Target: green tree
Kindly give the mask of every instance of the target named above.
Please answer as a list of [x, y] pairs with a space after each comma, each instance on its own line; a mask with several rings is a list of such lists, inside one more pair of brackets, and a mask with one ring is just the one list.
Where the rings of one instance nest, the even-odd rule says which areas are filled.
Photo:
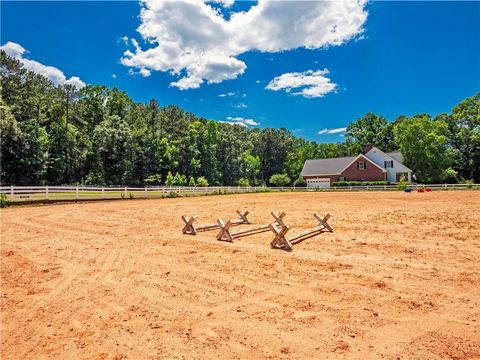
[[256, 156], [253, 155], [248, 151], [243, 154], [243, 174], [249, 181], [252, 185], [256, 185], [257, 181], [257, 175], [259, 174], [260, 170], [260, 159], [258, 155]]
[[480, 93], [461, 101], [452, 111], [451, 116], [447, 115], [439, 116], [439, 118], [443, 118], [448, 124], [448, 132], [449, 142], [452, 147], [454, 160], [453, 167], [458, 173], [462, 177], [466, 179], [470, 179], [476, 182], [480, 182]]
[[107, 184], [127, 184], [131, 179], [130, 175], [133, 169], [132, 153], [133, 147], [130, 127], [126, 122], [117, 115], [106, 116], [104, 120], [98, 125], [95, 128], [93, 136], [94, 140], [94, 151], [99, 155], [103, 169], [105, 180]]
[[400, 150], [403, 155], [405, 165], [411, 168], [418, 179], [423, 182], [433, 182], [443, 180], [444, 172], [450, 165], [450, 160], [447, 148], [447, 124], [443, 121], [432, 121], [427, 116], [410, 118], [403, 121], [396, 126], [394, 130], [396, 143], [399, 145]]
[[387, 119], [384, 117], [370, 112], [365, 115], [354, 122], [349, 124], [347, 128], [346, 136], [351, 138], [357, 143], [361, 145], [371, 144], [380, 148], [382, 147], [384, 140], [385, 133], [385, 129], [387, 126]]

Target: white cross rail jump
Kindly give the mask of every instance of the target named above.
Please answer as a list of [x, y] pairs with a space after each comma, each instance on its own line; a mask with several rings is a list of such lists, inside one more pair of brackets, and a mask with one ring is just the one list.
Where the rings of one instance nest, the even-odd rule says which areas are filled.
[[333, 232], [333, 229], [327, 222], [331, 215], [327, 213], [323, 218], [315, 212], [314, 217], [318, 220], [319, 224], [317, 226], [299, 234], [294, 236], [293, 238], [288, 239], [286, 235], [290, 228], [282, 219], [277, 219], [278, 227], [271, 223], [270, 230], [276, 235], [270, 244], [272, 248], [277, 248], [289, 251], [293, 250], [293, 245], [301, 242], [307, 239], [318, 235], [324, 232]]
[[[190, 217], [186, 216], [181, 216], [182, 220], [184, 221], [185, 225], [182, 230], [183, 234], [187, 234], [196, 235], [197, 232], [204, 231], [208, 231], [216, 229], [220, 227], [218, 223], [195, 226], [193, 224], [197, 218], [195, 215]], [[233, 225], [230, 226], [236, 226], [244, 224], [252, 224], [248, 218], [249, 210], [242, 213], [237, 209], [237, 213], [240, 219], [228, 221]]]
[[249, 236], [269, 231], [271, 226], [273, 226], [280, 221], [285, 217], [286, 213], [283, 212], [279, 215], [273, 211], [271, 214], [274, 218], [276, 220], [272, 223], [236, 232], [231, 232], [230, 229], [233, 225], [233, 224], [230, 220], [225, 223], [222, 219], [218, 219], [217, 223], [220, 230], [216, 237], [217, 237], [217, 240], [222, 240], [230, 242], [233, 242], [233, 239]]

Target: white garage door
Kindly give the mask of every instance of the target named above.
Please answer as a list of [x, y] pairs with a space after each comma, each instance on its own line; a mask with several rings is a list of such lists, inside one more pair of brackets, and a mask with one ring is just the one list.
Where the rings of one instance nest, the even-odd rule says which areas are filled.
[[330, 178], [317, 178], [313, 179], [307, 179], [306, 184], [307, 182], [307, 188], [314, 188], [312, 189], [319, 188], [330, 188]]

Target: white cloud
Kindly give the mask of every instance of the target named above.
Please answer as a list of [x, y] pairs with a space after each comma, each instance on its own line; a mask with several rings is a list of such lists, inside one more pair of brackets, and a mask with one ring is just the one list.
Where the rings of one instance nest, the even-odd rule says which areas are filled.
[[112, 74], [112, 78], [116, 79], [117, 77], [117, 75], [116, 74]]
[[240, 103], [234, 103], [230, 104], [231, 107], [239, 109], [243, 109], [248, 107], [248, 105], [242, 102], [238, 102]]
[[[219, 83], [225, 80], [234, 79], [245, 72], [247, 65], [236, 57], [246, 52], [254, 50], [273, 53], [299, 48], [315, 49], [339, 45], [361, 34], [368, 14], [365, 9], [367, 0], [316, 1], [274, 1], [260, 0], [248, 10], [232, 13], [228, 21], [218, 9], [200, 0], [167, 1], [143, 0], [140, 15], [141, 23], [137, 30], [145, 42], [145, 49], [141, 48], [135, 39], [129, 39], [133, 48], [125, 51], [121, 61], [124, 65], [132, 68], [168, 72], [180, 78], [170, 84], [181, 89], [198, 88], [204, 83]], [[221, 1], [225, 5], [231, 4], [231, 0]]]
[[224, 93], [217, 95], [220, 97], [230, 97], [235, 95], [237, 93], [233, 92], [226, 92], [228, 93]]
[[[331, 80], [325, 76], [329, 73], [328, 69], [315, 71], [309, 70], [302, 72], [296, 72], [286, 73], [276, 77], [267, 84], [266, 89], [276, 91], [283, 90], [294, 95], [300, 95], [309, 98], [322, 97], [328, 93], [334, 91], [338, 85], [331, 82]], [[291, 91], [295, 89], [299, 90], [295, 92]]]
[[344, 132], [348, 129], [344, 128], [340, 128], [330, 129], [325, 128], [325, 129], [318, 131], [318, 134], [322, 135], [323, 134], [335, 134]]
[[240, 97], [244, 98], [247, 97], [247, 94], [238, 92], [226, 92], [228, 93], [224, 93], [217, 95], [220, 97]]
[[260, 84], [260, 80], [256, 80], [257, 85], [259, 82]]
[[74, 76], [68, 79], [66, 77], [62, 71], [55, 67], [51, 66], [44, 65], [38, 62], [24, 57], [27, 52], [25, 48], [18, 44], [13, 42], [8, 42], [0, 47], [0, 49], [4, 51], [8, 55], [15, 58], [23, 64], [24, 68], [28, 70], [44, 76], [50, 80], [57, 85], [61, 85], [68, 84], [75, 86], [79, 89], [85, 86], [85, 83], [78, 77]]
[[147, 77], [151, 75], [151, 71], [145, 68], [141, 68], [139, 71], [140, 75], [144, 76], [142, 77]]
[[250, 118], [236, 117], [232, 117], [230, 116], [225, 119], [228, 121], [218, 121], [222, 123], [227, 123], [233, 125], [238, 125], [246, 127], [251, 126], [257, 126], [261, 124], [257, 122]]

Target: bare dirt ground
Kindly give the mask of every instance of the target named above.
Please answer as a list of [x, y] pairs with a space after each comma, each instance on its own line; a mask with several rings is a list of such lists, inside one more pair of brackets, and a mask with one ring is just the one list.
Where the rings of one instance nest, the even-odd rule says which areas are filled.
[[[134, 200], [9, 208], [1, 210], [1, 359], [279, 359], [317, 359], [334, 358], [357, 359], [476, 359], [480, 358], [480, 191], [419, 193], [395, 192], [331, 193], [277, 193], [152, 200]], [[292, 253], [268, 248], [272, 233], [265, 233], [228, 243], [215, 240], [215, 231], [192, 236], [182, 235], [180, 214], [196, 214], [200, 221], [210, 222], [218, 217], [233, 218], [235, 209], [249, 209], [256, 224], [270, 222], [270, 210], [287, 211], [286, 221], [296, 233], [314, 224], [312, 212], [332, 213], [331, 224], [336, 230], [298, 244]]]

